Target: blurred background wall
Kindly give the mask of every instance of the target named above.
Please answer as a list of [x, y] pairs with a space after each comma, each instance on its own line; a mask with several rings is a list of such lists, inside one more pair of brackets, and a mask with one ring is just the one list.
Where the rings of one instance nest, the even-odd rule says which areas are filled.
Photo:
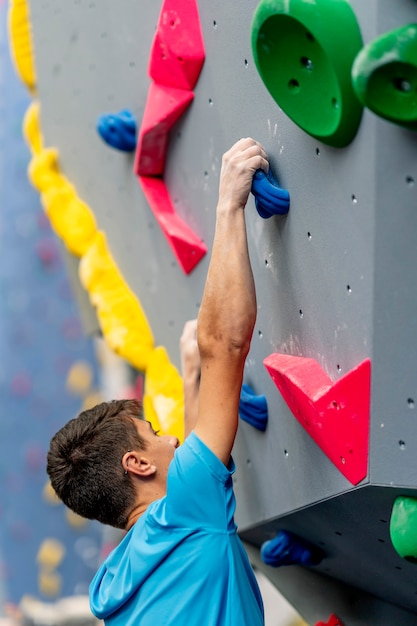
[[69, 595], [86, 593], [89, 582], [97, 564], [102, 543], [101, 530], [97, 524], [86, 522], [69, 514], [62, 504], [56, 503], [46, 488], [45, 457], [49, 440], [56, 430], [95, 398], [98, 379], [93, 341], [84, 336], [57, 240], [41, 208], [38, 195], [29, 184], [26, 171], [29, 159], [29, 153], [22, 137], [22, 117], [29, 103], [28, 95], [11, 65], [6, 34], [7, 3], [2, 0], [0, 4], [0, 568], [2, 604], [17, 603], [27, 594], [46, 600], [54, 600]]

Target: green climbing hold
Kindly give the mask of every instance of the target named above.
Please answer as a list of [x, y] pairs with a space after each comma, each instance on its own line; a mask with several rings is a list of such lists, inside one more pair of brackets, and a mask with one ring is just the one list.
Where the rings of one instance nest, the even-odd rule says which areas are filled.
[[417, 499], [412, 497], [401, 496], [396, 498], [393, 506], [390, 523], [390, 535], [393, 546], [399, 555], [406, 560], [417, 564]]
[[353, 91], [351, 80], [351, 69], [353, 61], [363, 44], [355, 14], [347, 0], [262, 0], [255, 11], [252, 22], [252, 49], [256, 66], [261, 77], [271, 95], [284, 112], [303, 130], [321, 141], [336, 147], [342, 147], [351, 142], [357, 131], [361, 118], [362, 108]]
[[381, 117], [403, 126], [416, 130], [417, 126], [417, 23], [408, 25], [389, 31], [371, 42], [360, 51], [353, 65], [352, 72], [353, 86], [357, 96], [362, 104]]

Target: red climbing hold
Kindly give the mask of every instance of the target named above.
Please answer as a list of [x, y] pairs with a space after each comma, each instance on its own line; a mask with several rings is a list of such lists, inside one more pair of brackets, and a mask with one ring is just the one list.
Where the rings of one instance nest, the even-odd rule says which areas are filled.
[[161, 10], [152, 47], [149, 66], [149, 75], [157, 84], [192, 90], [196, 85], [205, 57], [204, 46], [197, 4], [197, 0], [165, 0]]
[[164, 170], [169, 134], [172, 127], [188, 107], [194, 96], [192, 91], [151, 84], [149, 89], [143, 118], [138, 140], [134, 169], [138, 175], [147, 176], [161, 176]]
[[370, 359], [365, 360], [334, 384], [315, 359], [273, 353], [264, 360], [264, 364], [293, 414], [321, 449], [348, 480], [355, 485], [366, 477], [368, 464], [369, 416], [370, 410]]
[[343, 626], [343, 624], [341, 620], [334, 614], [332, 614], [329, 619], [327, 623], [321, 622], [317, 622], [316, 626]]
[[204, 244], [191, 229], [175, 212], [172, 202], [165, 184], [162, 178], [139, 176], [139, 180], [146, 198], [179, 263], [186, 274], [190, 273], [201, 259], [206, 254], [207, 249]]

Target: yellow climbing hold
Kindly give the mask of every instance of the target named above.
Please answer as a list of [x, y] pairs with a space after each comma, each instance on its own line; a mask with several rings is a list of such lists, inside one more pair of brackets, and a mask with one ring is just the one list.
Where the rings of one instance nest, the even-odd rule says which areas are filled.
[[84, 396], [89, 390], [91, 386], [93, 378], [93, 371], [91, 366], [88, 362], [82, 361], [76, 361], [71, 367], [67, 375], [66, 386], [70, 392], [76, 395]]
[[45, 501], [49, 504], [53, 505], [57, 505], [62, 504], [61, 500], [59, 499], [54, 490], [50, 482], [48, 480], [43, 490], [43, 497]]
[[38, 577], [38, 585], [40, 593], [46, 596], [53, 598], [58, 597], [60, 594], [62, 586], [62, 580], [60, 574], [56, 572], [47, 570], [40, 570]]
[[33, 154], [39, 153], [43, 148], [43, 138], [40, 126], [40, 102], [34, 99], [28, 107], [24, 116], [23, 125], [23, 135], [28, 146]]
[[66, 518], [68, 523], [72, 528], [77, 529], [84, 529], [88, 523], [88, 520], [78, 515], [69, 509], [66, 509]]
[[8, 25], [10, 48], [11, 56], [15, 66], [17, 73], [32, 94], [34, 94], [36, 89], [36, 72], [33, 53], [31, 27], [30, 17], [29, 0], [10, 0], [8, 12]]
[[59, 541], [52, 538], [48, 538], [43, 541], [39, 549], [37, 556], [37, 563], [42, 567], [52, 569], [56, 568], [62, 561], [65, 554], [65, 548], [63, 544]]
[[69, 251], [78, 256], [82, 256], [88, 248], [96, 232], [96, 224], [94, 216], [87, 204], [82, 201], [77, 195], [74, 188], [65, 178], [62, 185], [57, 179], [57, 186], [50, 186], [47, 191], [41, 193], [41, 201], [45, 211], [49, 218], [52, 226], [56, 233], [64, 242]]
[[149, 359], [145, 380], [145, 389], [143, 401], [146, 419], [150, 421], [154, 429], [160, 430], [162, 434], [170, 434], [176, 436], [182, 442], [184, 438], [184, 406], [183, 383], [178, 371], [170, 362], [165, 347], [159, 346], [152, 353]]
[[60, 171], [59, 162], [59, 152], [54, 148], [44, 148], [40, 125], [40, 108], [38, 103], [32, 103], [26, 113], [23, 126], [24, 135], [32, 153], [32, 158], [29, 164], [28, 171], [29, 179], [34, 187], [41, 193], [41, 202], [55, 232], [64, 242], [69, 251], [77, 256], [82, 256], [89, 246], [97, 230], [94, 216], [90, 208], [78, 196], [74, 187]]
[[40, 193], [45, 192], [51, 188], [56, 188], [68, 184], [65, 178], [60, 172], [58, 162], [58, 151], [54, 148], [43, 148], [39, 151], [34, 153], [28, 168], [28, 176], [31, 183]]
[[84, 396], [81, 409], [82, 411], [93, 408], [95, 406], [103, 401], [103, 398], [101, 393], [97, 390], [91, 390], [88, 394]]
[[98, 231], [95, 236], [93, 242], [80, 261], [79, 272], [81, 282], [90, 295], [91, 302], [95, 307], [100, 326], [109, 346], [118, 354], [142, 372], [146, 369], [149, 357], [153, 349], [153, 337], [148, 321], [138, 300], [130, 290], [120, 273], [107, 247], [106, 239], [103, 232]]

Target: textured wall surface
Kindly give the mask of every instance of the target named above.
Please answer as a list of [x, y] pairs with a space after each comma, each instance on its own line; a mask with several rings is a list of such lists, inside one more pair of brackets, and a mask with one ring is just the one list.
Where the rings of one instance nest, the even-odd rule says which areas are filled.
[[[252, 135], [265, 145], [280, 184], [291, 192], [291, 210], [287, 217], [261, 220], [251, 197], [247, 209], [249, 240], [258, 296], [258, 318], [244, 379], [259, 393], [267, 395], [270, 419], [266, 434], [242, 423], [236, 444], [238, 523], [246, 538], [257, 546], [281, 527], [292, 527], [330, 551], [319, 570], [327, 575], [357, 585], [371, 593], [417, 611], [413, 566], [398, 558], [390, 544], [387, 526], [394, 496], [414, 488], [417, 471], [415, 405], [417, 401], [416, 294], [414, 287], [417, 159], [415, 135], [366, 111], [352, 144], [340, 150], [324, 145], [298, 128], [279, 108], [267, 91], [253, 62], [250, 39], [252, 17], [258, 3], [211, 1], [198, 6], [207, 55], [191, 106], [172, 131], [165, 178], [177, 211], [210, 248], [212, 238], [221, 155], [239, 137]], [[128, 107], [141, 120], [150, 79], [147, 74], [148, 58], [161, 4], [124, 0], [116, 6], [111, 0], [68, 0], [65, 4], [42, 0], [30, 1], [45, 143], [59, 148], [61, 167], [93, 210], [119, 268], [147, 312], [157, 343], [166, 346], [173, 361], [179, 366], [178, 341], [184, 321], [197, 313], [209, 259], [208, 254], [188, 277], [179, 269], [132, 172], [133, 156], [115, 152], [101, 142], [94, 128], [98, 115]], [[373, 360], [369, 473], [360, 490], [353, 488], [295, 420], [263, 367], [263, 359], [274, 351], [316, 359], [334, 382], [366, 358]], [[386, 31], [415, 20], [414, 0], [351, 0], [365, 44]], [[381, 585], [372, 573], [383, 569]], [[365, 486], [386, 485], [383, 493]], [[345, 508], [360, 514], [340, 517]], [[363, 560], [367, 565], [362, 576], [356, 576]], [[365, 624], [363, 616], [346, 624]], [[320, 506], [333, 497], [335, 506]], [[396, 594], [406, 580], [406, 591]]]

